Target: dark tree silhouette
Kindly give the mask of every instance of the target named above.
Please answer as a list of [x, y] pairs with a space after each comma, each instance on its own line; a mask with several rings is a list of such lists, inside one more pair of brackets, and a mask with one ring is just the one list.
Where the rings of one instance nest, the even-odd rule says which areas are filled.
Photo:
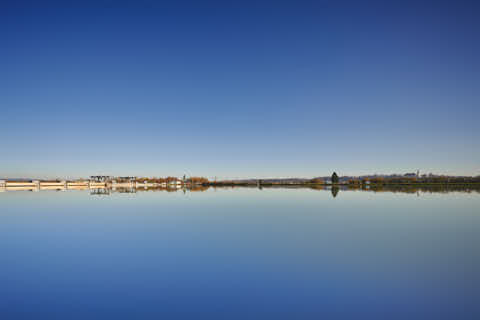
[[338, 176], [336, 172], [335, 171], [332, 175], [331, 180], [332, 180], [332, 184], [338, 184], [339, 180]]
[[333, 186], [331, 189], [332, 196], [335, 198], [337, 195], [339, 191], [339, 187], [337, 186]]

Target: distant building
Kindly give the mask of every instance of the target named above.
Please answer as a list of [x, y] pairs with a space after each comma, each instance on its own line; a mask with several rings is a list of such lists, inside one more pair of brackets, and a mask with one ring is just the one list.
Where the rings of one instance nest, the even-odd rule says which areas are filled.
[[169, 185], [174, 186], [182, 185], [182, 181], [178, 179], [170, 179], [168, 182]]
[[117, 180], [119, 182], [132, 182], [136, 181], [137, 177], [129, 176], [125, 177], [118, 177]]
[[90, 176], [90, 179], [95, 182], [106, 182], [112, 180], [113, 177], [109, 176]]

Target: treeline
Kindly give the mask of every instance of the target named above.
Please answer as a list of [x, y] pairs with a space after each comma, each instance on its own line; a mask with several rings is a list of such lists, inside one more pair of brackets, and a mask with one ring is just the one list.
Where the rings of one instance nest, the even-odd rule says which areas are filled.
[[187, 184], [198, 185], [205, 185], [209, 184], [209, 180], [207, 178], [203, 177], [191, 177], [185, 180]]
[[138, 177], [134, 179], [117, 178], [113, 179], [119, 182], [127, 182], [132, 181], [141, 183], [148, 182], [146, 183], [163, 184], [167, 184], [180, 182], [182, 183], [196, 185], [204, 185], [209, 184], [209, 180], [207, 178], [203, 177], [191, 177], [185, 180], [170, 176], [165, 178], [161, 177]]
[[[135, 182], [144, 183], [144, 182], [151, 183], [156, 183], [158, 184], [176, 182], [174, 181], [179, 181], [181, 180], [175, 177], [168, 177], [164, 178], [160, 177], [137, 177], [135, 180]], [[117, 181], [122, 181], [119, 179], [117, 179]]]
[[364, 185], [368, 184], [377, 185], [405, 184], [467, 184], [480, 183], [480, 176], [472, 177], [462, 177], [440, 176], [432, 176], [430, 177], [387, 177], [376, 177], [365, 179], [350, 179], [348, 182], [349, 185]]
[[473, 192], [480, 193], [480, 184], [469, 183], [461, 184], [458, 183], [454, 184], [444, 184], [440, 183], [432, 184], [423, 183], [425, 184], [417, 183], [415, 184], [382, 184], [372, 185], [367, 188], [363, 185], [351, 185], [345, 186], [350, 190], [358, 190], [378, 192], [387, 192], [414, 193], [420, 192], [427, 193], [441, 193], [458, 192], [471, 193]]
[[[379, 176], [361, 177], [357, 178], [353, 177], [346, 177], [340, 178], [334, 173], [330, 179], [324, 180], [323, 178], [303, 179], [259, 179], [237, 180], [210, 181], [205, 177], [192, 177], [181, 179], [172, 176], [166, 177], [136, 177], [133, 181], [141, 183], [168, 184], [203, 185], [224, 186], [239, 186], [262, 185], [326, 185], [335, 184], [355, 186], [374, 185], [432, 184], [480, 184], [480, 176], [471, 177], [453, 176], [423, 176], [419, 177], [405, 176]], [[123, 182], [123, 178], [116, 178], [116, 182]], [[125, 182], [133, 180], [125, 179]]]

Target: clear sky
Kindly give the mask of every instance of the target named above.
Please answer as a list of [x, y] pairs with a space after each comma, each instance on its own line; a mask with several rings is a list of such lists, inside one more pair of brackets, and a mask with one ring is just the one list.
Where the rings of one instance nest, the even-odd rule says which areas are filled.
[[222, 178], [257, 177], [308, 177], [328, 175], [335, 169], [340, 175], [421, 171], [438, 173], [480, 175], [480, 8], [471, 1], [432, 1], [430, 5], [419, 1], [368, 1], [319, 2], [315, 5], [279, 1], [252, 5], [242, 1], [230, 6], [212, 2], [178, 7], [146, 1], [132, 5], [110, 1], [97, 1], [98, 8], [84, 3], [67, 8], [43, 3], [34, 7], [0, 4], [0, 177], [80, 177], [94, 174], [166, 176], [199, 175]]

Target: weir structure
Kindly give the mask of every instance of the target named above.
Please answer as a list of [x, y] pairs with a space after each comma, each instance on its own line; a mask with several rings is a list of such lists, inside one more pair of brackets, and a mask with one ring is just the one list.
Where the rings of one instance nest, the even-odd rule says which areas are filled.
[[[138, 181], [138, 178], [134, 176], [118, 177], [99, 175], [96, 176], [91, 176], [90, 179], [67, 181], [69, 180], [17, 180], [17, 181], [1, 179], [0, 182], [0, 191], [6, 191], [25, 190], [29, 191], [50, 190], [84, 190], [88, 189], [92, 190], [96, 190], [95, 193], [102, 194], [104, 193], [99, 189], [130, 190], [138, 188], [159, 188], [176, 189], [181, 188], [184, 184], [177, 184], [162, 182], [146, 181]], [[175, 182], [181, 181], [175, 178]]]

